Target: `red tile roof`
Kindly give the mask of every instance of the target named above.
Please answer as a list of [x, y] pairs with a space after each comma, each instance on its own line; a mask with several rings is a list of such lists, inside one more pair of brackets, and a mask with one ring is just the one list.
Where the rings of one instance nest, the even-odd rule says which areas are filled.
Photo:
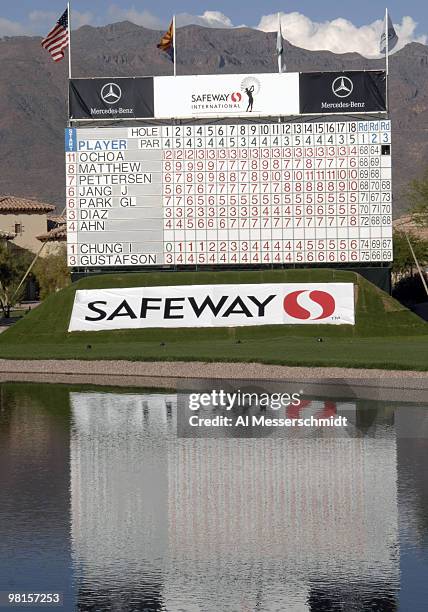
[[21, 198], [5, 195], [7, 196], [0, 196], [0, 214], [19, 213], [30, 214], [34, 213], [37, 214], [48, 213], [55, 210], [55, 206], [53, 205], [37, 201], [30, 198]]
[[67, 233], [65, 224], [55, 228], [50, 231], [43, 234], [37, 236], [37, 239], [42, 242], [65, 241], [66, 241], [67, 237]]
[[412, 216], [410, 215], [404, 215], [398, 218], [393, 221], [393, 229], [399, 231], [406, 231], [407, 233], [411, 233], [423, 239], [428, 239], [428, 228], [416, 224]]
[[12, 240], [15, 238], [15, 234], [14, 233], [2, 230], [0, 230], [0, 240]]
[[48, 220], [53, 223], [55, 223], [58, 225], [65, 223], [66, 223], [66, 219], [65, 214], [60, 215], [54, 214], [48, 214]]

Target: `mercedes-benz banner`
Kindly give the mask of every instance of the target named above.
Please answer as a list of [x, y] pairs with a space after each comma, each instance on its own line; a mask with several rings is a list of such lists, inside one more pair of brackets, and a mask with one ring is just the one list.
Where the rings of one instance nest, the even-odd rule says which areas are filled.
[[77, 290], [68, 331], [96, 331], [121, 329], [200, 327], [228, 327], [291, 324], [355, 324], [354, 287], [352, 283], [277, 283], [273, 284], [240, 284], [143, 287], [138, 288]]
[[300, 114], [349, 113], [386, 112], [386, 71], [348, 71], [346, 72], [324, 72], [300, 73]]
[[69, 103], [70, 119], [124, 119], [153, 118], [154, 112], [153, 77], [141, 77], [137, 78], [87, 78], [71, 79], [69, 89]]

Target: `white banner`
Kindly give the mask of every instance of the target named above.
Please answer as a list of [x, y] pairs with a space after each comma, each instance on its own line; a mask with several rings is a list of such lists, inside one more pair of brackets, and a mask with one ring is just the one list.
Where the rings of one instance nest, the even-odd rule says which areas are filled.
[[77, 290], [68, 331], [93, 331], [123, 329], [197, 327], [228, 327], [291, 324], [355, 324], [354, 292], [353, 283], [276, 283], [267, 284], [166, 286], [114, 289]]
[[201, 117], [239, 115], [259, 116], [294, 115], [299, 115], [299, 73], [268, 73], [251, 75], [242, 74], [226, 75], [198, 75], [174, 77], [155, 77], [154, 82], [154, 106], [156, 118], [170, 118]]

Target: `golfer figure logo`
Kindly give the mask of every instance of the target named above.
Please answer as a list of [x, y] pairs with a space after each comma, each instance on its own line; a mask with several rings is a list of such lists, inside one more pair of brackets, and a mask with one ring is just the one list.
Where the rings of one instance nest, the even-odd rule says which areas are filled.
[[248, 98], [248, 104], [245, 112], [253, 112], [254, 97], [259, 93], [260, 89], [260, 82], [256, 78], [252, 77], [245, 77], [241, 83], [241, 90], [245, 92]]

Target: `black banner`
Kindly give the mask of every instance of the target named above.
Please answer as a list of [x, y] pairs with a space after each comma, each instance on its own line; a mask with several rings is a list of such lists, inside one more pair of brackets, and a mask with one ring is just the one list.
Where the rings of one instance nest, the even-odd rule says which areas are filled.
[[111, 119], [144, 118], [154, 117], [154, 106], [153, 77], [141, 77], [137, 78], [105, 78], [83, 79], [72, 79], [69, 83], [69, 99], [70, 119]]
[[344, 114], [360, 112], [377, 112], [386, 110], [386, 71], [349, 71], [345, 72], [326, 72], [300, 73], [300, 114], [340, 113]]

